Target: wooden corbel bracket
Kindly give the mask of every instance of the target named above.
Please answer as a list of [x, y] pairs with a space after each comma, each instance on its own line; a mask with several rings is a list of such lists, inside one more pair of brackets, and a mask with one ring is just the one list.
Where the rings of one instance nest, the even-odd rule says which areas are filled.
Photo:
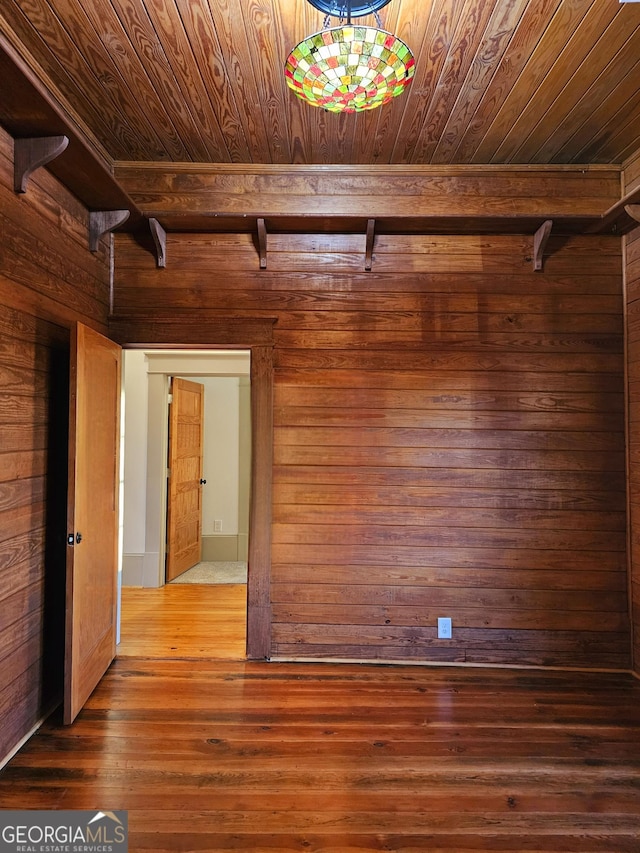
[[257, 218], [257, 225], [258, 246], [259, 254], [259, 265], [260, 269], [267, 269], [267, 232], [264, 218]]
[[130, 212], [127, 208], [123, 210], [91, 211], [89, 215], [89, 248], [91, 252], [96, 252], [101, 238], [122, 224], [129, 218]]
[[157, 268], [166, 268], [166, 231], [155, 218], [149, 218], [149, 224], [156, 250]]
[[373, 250], [375, 234], [375, 219], [369, 219], [367, 222], [365, 254], [365, 271], [371, 271], [373, 258]]
[[633, 219], [640, 224], [640, 204], [630, 204], [625, 206], [625, 212]]
[[37, 169], [48, 164], [62, 154], [69, 144], [69, 137], [62, 135], [57, 136], [45, 137], [18, 138], [14, 140], [14, 189], [16, 193], [25, 193], [29, 177]]
[[533, 267], [534, 271], [541, 271], [543, 268], [543, 256], [553, 225], [553, 220], [546, 220], [538, 229], [534, 235], [533, 258]]

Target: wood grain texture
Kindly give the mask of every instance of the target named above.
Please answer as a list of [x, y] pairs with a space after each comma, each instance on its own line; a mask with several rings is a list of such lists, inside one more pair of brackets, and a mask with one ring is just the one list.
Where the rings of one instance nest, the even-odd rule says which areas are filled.
[[[117, 237], [115, 311], [134, 341], [138, 315], [140, 335], [146, 334], [145, 305], [155, 304], [159, 318], [170, 315], [186, 343], [196, 316], [200, 327], [227, 312], [239, 322], [274, 316], [274, 480], [270, 586], [271, 656], [304, 658], [426, 660], [625, 668], [629, 663], [629, 621], [626, 582], [624, 399], [620, 274], [622, 262], [618, 238], [550, 237], [543, 271], [532, 271], [533, 239], [520, 236], [377, 235], [370, 272], [363, 271], [364, 235], [269, 234], [269, 268], [260, 271], [256, 245], [249, 235], [172, 233], [169, 278], [151, 267], [141, 247], [125, 234]], [[454, 639], [442, 642], [434, 634], [438, 615], [453, 617]]]
[[628, 404], [627, 410], [628, 426], [628, 459], [627, 463], [629, 518], [629, 585], [630, 607], [632, 622], [632, 659], [635, 672], [640, 674], [640, 547], [639, 543], [640, 505], [639, 493], [640, 481], [639, 473], [640, 431], [640, 421], [638, 417], [638, 393], [640, 389], [640, 337], [638, 333], [638, 315], [640, 307], [640, 228], [636, 227], [624, 240], [626, 267], [626, 288], [627, 302], [626, 306], [627, 346], [626, 360], [627, 364]]
[[149, 589], [123, 587], [120, 643], [117, 647], [117, 658], [245, 660], [246, 652], [247, 589], [244, 585], [177, 583]]
[[[268, 231], [272, 231], [267, 217], [305, 216], [361, 218], [363, 236], [369, 217], [409, 219], [417, 217], [539, 217], [539, 223], [544, 219], [599, 217], [620, 199], [619, 169], [601, 166], [581, 167], [562, 166], [534, 168], [514, 165], [505, 168], [461, 166], [423, 166], [374, 168], [363, 166], [301, 166], [293, 169], [275, 165], [236, 166], [232, 165], [142, 163], [118, 163], [115, 173], [117, 180], [145, 214], [173, 224], [180, 231], [180, 217], [209, 217], [237, 215], [265, 218]], [[313, 209], [309, 208], [309, 196], [313, 196]]]
[[[546, 114], [551, 111], [556, 122], [570, 116], [575, 98], [587, 90], [601, 69], [602, 55], [589, 56], [605, 30], [610, 26], [609, 37], [618, 48], [625, 24], [619, 9], [612, 4], [589, 4], [570, 2], [561, 4], [554, 18], [554, 27], [546, 30], [542, 40], [538, 44], [531, 61], [517, 80], [516, 86], [520, 101], [509, 97], [501, 110], [504, 137], [493, 157], [500, 162], [517, 161], [521, 150], [526, 151], [526, 143], [529, 142], [529, 155], [535, 154], [531, 149], [540, 144], [540, 138], [548, 139], [558, 128]], [[541, 115], [528, 98], [525, 102], [525, 90], [531, 81], [527, 82], [527, 70], [534, 76], [541, 92], [541, 102], [547, 106]], [[545, 125], [545, 133], [536, 138], [533, 127], [539, 121]], [[584, 90], [578, 82], [581, 69], [587, 79]], [[556, 38], [561, 34], [562, 46], [559, 52]], [[476, 154], [476, 158], [487, 150], [484, 144]], [[515, 117], [516, 121], [508, 122], [508, 116]], [[561, 105], [566, 102], [566, 113]], [[595, 100], [590, 103], [595, 108]], [[514, 108], [517, 103], [517, 115]]]
[[[460, 132], [457, 140], [453, 140], [445, 132], [435, 156], [448, 157], [451, 150], [450, 162], [467, 162], [467, 158], [479, 147], [488, 128], [493, 126], [494, 119], [499, 121], [505, 102], [509, 101], [509, 111], [513, 120], [527, 103], [522, 104], [517, 88], [526, 67], [527, 78], [541, 79], [545, 62], [536, 51], [537, 46], [530, 37], [533, 32], [544, 32], [552, 25], [560, 41], [566, 36], [565, 23], [556, 14], [561, 6], [560, 0], [544, 0], [534, 4], [528, 3], [524, 12], [511, 36], [508, 46], [497, 63], [489, 63], [494, 69], [493, 75], [475, 96], [476, 108], [474, 113], [467, 113], [465, 122], [459, 124]], [[455, 110], [450, 117], [455, 120]], [[463, 104], [458, 110], [465, 109]]]
[[64, 612], [65, 502], [68, 387], [69, 325], [83, 318], [94, 327], [106, 331], [109, 274], [107, 248], [102, 245], [95, 257], [87, 250], [88, 211], [44, 169], [32, 174], [25, 195], [18, 196], [13, 193], [12, 140], [0, 131], [0, 221], [2, 244], [0, 251], [0, 374], [3, 390], [0, 406], [0, 629], [1, 713], [0, 754], [2, 758], [44, 716], [61, 693]]
[[301, 850], [380, 851], [543, 851], [547, 853], [629, 853], [636, 851], [640, 822], [637, 794], [637, 773], [640, 760], [640, 685], [626, 674], [521, 672], [445, 667], [254, 663], [118, 658], [74, 725], [63, 729], [52, 718], [0, 775], [0, 798], [5, 808], [95, 809], [102, 803], [128, 811], [130, 849], [141, 851], [297, 851]]
[[114, 658], [117, 632], [118, 589], [120, 448], [122, 379], [120, 347], [111, 340], [78, 322], [71, 332], [69, 395], [69, 420], [67, 515], [66, 533], [72, 537], [66, 550], [64, 722], [71, 723]]
[[[88, 6], [79, 0], [46, 0], [31, 4], [10, 0], [3, 7], [2, 31], [34, 70], [114, 160], [237, 163], [316, 164], [537, 163], [621, 163], [640, 147], [640, 94], [637, 63], [640, 52], [640, 17], [636, 5], [594, 0], [454, 0], [435, 0], [427, 5], [419, 0], [393, 0], [382, 12], [381, 26], [404, 39], [415, 54], [416, 74], [406, 93], [382, 109], [352, 115], [327, 113], [301, 102], [286, 86], [282, 68], [288, 54], [304, 37], [323, 29], [323, 15], [304, 0], [279, 0], [269, 4], [228, 0], [197, 4], [179, 0], [143, 0], [102, 0]], [[372, 15], [360, 19], [367, 27], [376, 24]]]
[[130, 205], [170, 231], [215, 233], [257, 239], [261, 268], [265, 268], [260, 230], [279, 238], [302, 233], [309, 239], [325, 233], [327, 240], [363, 236], [366, 269], [370, 269], [367, 234], [374, 220], [376, 236], [418, 236], [426, 241], [441, 234], [481, 235], [487, 239], [496, 234], [525, 234], [535, 247], [535, 234], [544, 222], [552, 222], [555, 236], [569, 237], [574, 234], [625, 234], [634, 226], [624, 207], [639, 200], [632, 194], [620, 201], [620, 169], [596, 165], [574, 167], [569, 165], [509, 166], [355, 166], [273, 165], [172, 164], [135, 162], [115, 164], [117, 185], [130, 199]]
[[627, 195], [640, 189], [640, 149], [623, 164], [623, 195]]
[[272, 534], [273, 445], [274, 441], [273, 406], [273, 347], [251, 347], [251, 472], [249, 522], [249, 555], [247, 641], [247, 656], [252, 659], [269, 658], [271, 645], [271, 627], [272, 619], [270, 602]]
[[165, 576], [167, 582], [171, 581], [200, 561], [202, 548], [202, 505], [203, 416], [204, 384], [172, 376], [170, 393], [168, 449], [167, 538]]

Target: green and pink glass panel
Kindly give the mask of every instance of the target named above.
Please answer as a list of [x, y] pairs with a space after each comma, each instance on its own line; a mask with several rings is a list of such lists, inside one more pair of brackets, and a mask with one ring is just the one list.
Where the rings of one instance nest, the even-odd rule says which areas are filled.
[[297, 96], [315, 106], [334, 112], [356, 112], [381, 106], [404, 91], [414, 77], [415, 61], [410, 50], [402, 40], [382, 29], [353, 25], [346, 25], [321, 31], [306, 38], [293, 49], [285, 63], [285, 75], [288, 84]]

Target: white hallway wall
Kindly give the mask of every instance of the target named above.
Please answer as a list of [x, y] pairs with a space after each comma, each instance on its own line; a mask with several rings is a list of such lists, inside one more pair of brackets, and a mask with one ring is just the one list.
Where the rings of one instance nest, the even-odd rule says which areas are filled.
[[238, 535], [239, 461], [239, 377], [187, 377], [195, 381], [200, 381], [204, 386], [204, 413], [205, 435], [203, 459], [203, 476], [207, 481], [203, 494], [203, 536], [215, 535], [215, 520], [221, 524], [218, 533], [225, 535]]
[[[250, 354], [244, 351], [190, 352], [149, 352], [128, 349], [124, 354], [124, 405], [122, 575], [124, 586], [158, 586], [163, 582], [166, 503], [167, 406], [169, 377], [176, 374], [205, 385], [205, 430], [203, 476], [208, 482], [203, 488], [203, 559], [245, 559], [248, 535], [248, 486], [250, 463], [247, 457], [251, 440], [248, 435]], [[216, 519], [220, 522], [220, 532], [215, 529]]]

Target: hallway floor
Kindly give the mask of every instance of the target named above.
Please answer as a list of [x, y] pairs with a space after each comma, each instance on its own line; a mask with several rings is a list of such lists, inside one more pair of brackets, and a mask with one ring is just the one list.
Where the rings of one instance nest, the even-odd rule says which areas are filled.
[[117, 648], [117, 657], [228, 660], [244, 660], [246, 650], [246, 584], [168, 584], [159, 588], [143, 588], [123, 587], [122, 594], [121, 640]]

